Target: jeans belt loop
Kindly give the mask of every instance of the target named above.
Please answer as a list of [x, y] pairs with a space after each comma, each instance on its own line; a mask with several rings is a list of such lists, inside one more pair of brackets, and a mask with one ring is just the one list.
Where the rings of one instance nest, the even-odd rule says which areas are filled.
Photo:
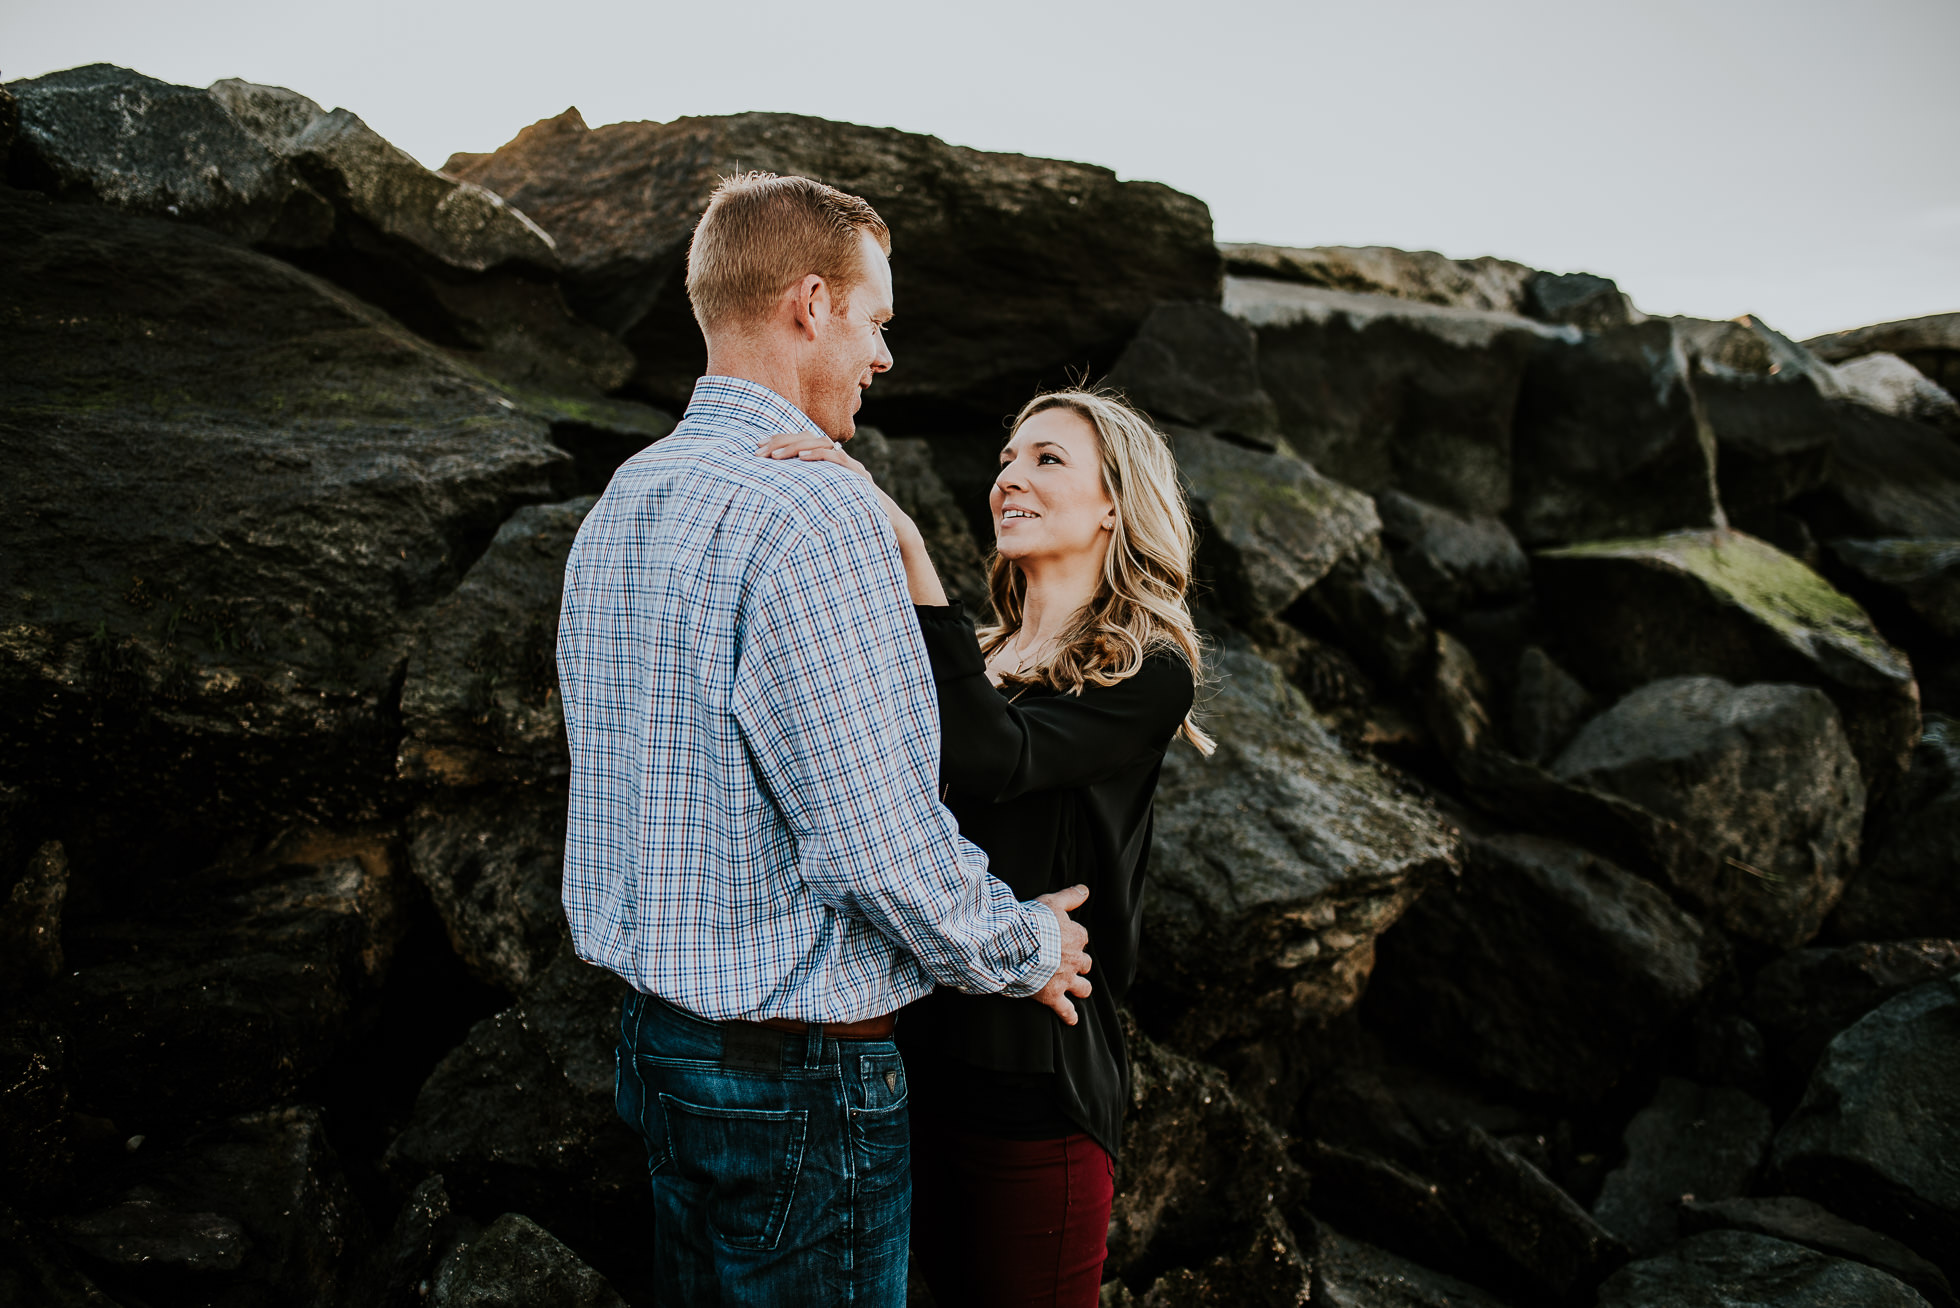
[[806, 1033], [805, 1066], [809, 1068], [821, 1067], [824, 1041], [824, 1029], [822, 1024], [813, 1022], [809, 1025]]

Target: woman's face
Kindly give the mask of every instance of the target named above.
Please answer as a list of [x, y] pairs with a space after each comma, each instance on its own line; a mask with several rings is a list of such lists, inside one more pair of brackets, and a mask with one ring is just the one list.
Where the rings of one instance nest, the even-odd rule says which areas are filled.
[[1114, 506], [1102, 483], [1100, 442], [1094, 427], [1083, 416], [1064, 408], [1048, 408], [1025, 421], [1000, 453], [1001, 468], [989, 496], [999, 554], [1024, 564], [1101, 554], [1107, 547], [1114, 521]]

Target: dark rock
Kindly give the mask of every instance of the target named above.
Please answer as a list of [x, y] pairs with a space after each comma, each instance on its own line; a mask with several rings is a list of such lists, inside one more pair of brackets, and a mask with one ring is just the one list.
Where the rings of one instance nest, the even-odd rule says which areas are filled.
[[1523, 313], [1525, 289], [1535, 271], [1524, 265], [1487, 256], [1461, 261], [1428, 251], [1406, 251], [1390, 247], [1323, 247], [1303, 248], [1221, 243], [1227, 275], [1298, 283], [1330, 290], [1394, 297], [1432, 304], [1512, 314]]
[[1832, 370], [1804, 349], [1750, 315], [1728, 322], [1675, 319], [1691, 356], [1694, 390], [1717, 443], [1718, 482], [1722, 503], [1732, 514], [1780, 504], [1825, 482], [1837, 427], [1831, 403], [1842, 390]]
[[204, 231], [0, 189], [0, 276], [10, 288], [9, 348], [0, 353], [0, 446], [9, 469], [10, 511], [0, 525], [0, 618], [10, 635], [0, 665], [0, 770], [122, 821], [286, 823], [303, 814], [370, 817], [388, 803], [398, 732], [393, 709], [413, 613], [452, 590], [496, 527], [517, 505], [550, 497], [549, 474], [566, 461], [538, 420], [373, 310], [312, 277]]
[[250, 241], [293, 247], [323, 244], [332, 226], [332, 211], [324, 199], [305, 184], [293, 167], [266, 148], [202, 89], [169, 84], [111, 64], [94, 64], [9, 84], [18, 105], [18, 133], [8, 163], [9, 184], [44, 191], [59, 198], [99, 202], [135, 213], [195, 222]]
[[10, 1208], [0, 1207], [0, 1302], [38, 1308], [119, 1308], [114, 1302], [72, 1264], [72, 1260], [47, 1235], [29, 1226]]
[[1960, 313], [1947, 313], [1906, 320], [1876, 324], [1806, 340], [1804, 345], [1826, 361], [1837, 363], [1880, 352], [1895, 353], [1949, 392], [1960, 392]]
[[1275, 447], [1279, 420], [1272, 399], [1261, 387], [1256, 356], [1257, 339], [1251, 329], [1213, 303], [1162, 304], [1152, 311], [1105, 380], [1160, 422], [1224, 433], [1228, 438], [1269, 450]]
[[1561, 779], [1620, 796], [1679, 825], [1726, 865], [1709, 880], [1676, 880], [1674, 888], [1726, 928], [1749, 939], [1788, 949], [1814, 936], [1840, 895], [1848, 872], [1856, 865], [1866, 791], [1830, 700], [1814, 688], [1788, 685], [1733, 686], [1711, 676], [1661, 680], [1637, 690], [1587, 724], [1559, 756], [1552, 769]]
[[1855, 1221], [1887, 1233], [1941, 1264], [1950, 1276], [1960, 1269], [1960, 1173], [1952, 1163], [1960, 1154], [1960, 977], [1949, 977], [1902, 993], [1872, 1011], [1831, 1040], [1815, 1069], [1801, 1105], [1778, 1132], [1771, 1160], [1780, 1189], [1814, 1199]]
[[74, 1181], [65, 1041], [61, 1028], [28, 1012], [10, 1012], [0, 1019], [0, 1093], [0, 1179], [11, 1202], [40, 1202], [69, 1188]]
[[1757, 975], [1748, 998], [1748, 1013], [1775, 1049], [1781, 1070], [1795, 1083], [1805, 1081], [1830, 1040], [1874, 1008], [1906, 990], [1960, 972], [1960, 940], [1922, 939], [1795, 950], [1769, 964]]
[[1558, 753], [1599, 706], [1590, 693], [1540, 646], [1530, 645], [1520, 655], [1511, 685], [1510, 740], [1519, 756], [1534, 764], [1546, 763]]
[[1382, 939], [1365, 1009], [1376, 1024], [1404, 1034], [1480, 1075], [1526, 1092], [1580, 1101], [1595, 1101], [1612, 1089], [1715, 977], [1726, 956], [1719, 938], [1673, 904], [1658, 887], [1577, 847], [1540, 836], [1466, 836], [1464, 873], [1459, 883], [1426, 893]]
[[1453, 761], [1463, 759], [1494, 747], [1494, 731], [1489, 707], [1491, 689], [1472, 650], [1448, 632], [1436, 632], [1430, 660], [1430, 682], [1424, 689], [1424, 709], [1431, 735], [1447, 757]]
[[1464, 1272], [1486, 1270], [1486, 1262], [1452, 1209], [1451, 1200], [1431, 1178], [1369, 1148], [1346, 1148], [1316, 1138], [1301, 1145], [1297, 1154], [1313, 1180], [1313, 1210], [1400, 1252]]
[[545, 1304], [570, 1308], [625, 1308], [625, 1302], [607, 1281], [547, 1231], [519, 1213], [505, 1213], [475, 1238], [458, 1244], [442, 1263], [429, 1301], [432, 1308], [525, 1308]]
[[1361, 658], [1364, 666], [1396, 684], [1408, 682], [1421, 671], [1432, 646], [1432, 631], [1421, 607], [1403, 585], [1377, 539], [1368, 539], [1340, 558], [1307, 593], [1305, 603], [1315, 617], [1333, 629], [1343, 645]]
[[1253, 1304], [1272, 1305], [1276, 1308], [1296, 1308], [1307, 1303], [1313, 1290], [1307, 1252], [1277, 1212], [1267, 1210], [1238, 1249], [1218, 1255], [1200, 1267], [1178, 1267], [1158, 1278], [1138, 1302], [1141, 1308], [1222, 1308], [1226, 1305]]
[[1145, 1288], [1174, 1267], [1203, 1269], [1213, 1258], [1237, 1253], [1247, 1231], [1262, 1231], [1266, 1214], [1286, 1212], [1306, 1196], [1306, 1178], [1289, 1156], [1279, 1133], [1235, 1094], [1220, 1070], [1181, 1056], [1140, 1034], [1126, 1018], [1125, 1037], [1131, 1060], [1131, 1095], [1109, 1231], [1106, 1273]]
[[1895, 1240], [1845, 1220], [1809, 1200], [1791, 1196], [1684, 1201], [1679, 1207], [1680, 1225], [1687, 1234], [1713, 1230], [1738, 1230], [1805, 1246], [1827, 1254], [1852, 1259], [1887, 1273], [1913, 1288], [1937, 1308], [1952, 1308], [1957, 1301], [1950, 1283], [1939, 1268]]
[[1620, 1270], [1601, 1287], [1598, 1308], [1838, 1308], [1854, 1304], [1862, 1308], [1925, 1308], [1926, 1301], [1904, 1283], [1860, 1263], [1833, 1258], [1803, 1246], [1739, 1231], [1717, 1231], [1695, 1236], [1665, 1253], [1636, 1262]]
[[407, 779], [456, 787], [549, 782], [562, 785], [569, 769], [555, 658], [558, 615], [566, 557], [592, 499], [584, 497], [559, 504], [525, 506], [506, 520], [457, 588], [429, 610], [419, 622], [409, 652], [400, 709], [405, 736], [400, 749], [400, 773]]
[[1960, 939], [1960, 833], [1960, 723], [1942, 714], [1929, 714], [1907, 778], [1870, 814], [1864, 864], [1852, 879], [1829, 926], [1835, 937], [1851, 940], [1898, 940], [1929, 935]]
[[303, 833], [250, 858], [214, 866], [195, 876], [150, 888], [148, 894], [123, 906], [124, 916], [71, 923], [68, 932], [68, 973], [48, 994], [67, 1031], [70, 1082], [79, 1105], [137, 1131], [150, 1123], [212, 1118], [288, 1097], [328, 1064], [360, 1026], [364, 1004], [380, 989], [406, 925], [406, 879], [387, 838]]
[[1738, 1089], [1700, 1086], [1676, 1077], [1665, 1077], [1653, 1101], [1633, 1118], [1625, 1130], [1626, 1161], [1608, 1175], [1592, 1211], [1597, 1220], [1641, 1255], [1653, 1254], [1673, 1243], [1681, 1235], [1675, 1207], [1685, 1199], [1718, 1200], [1744, 1193], [1765, 1159], [1774, 1132], [1769, 1109]]
[[174, 1148], [137, 1153], [132, 1170], [117, 1181], [110, 1205], [66, 1219], [61, 1226], [69, 1241], [94, 1256], [99, 1280], [114, 1293], [128, 1292], [146, 1302], [171, 1289], [174, 1273], [195, 1272], [208, 1293], [232, 1296], [223, 1301], [336, 1308], [361, 1279], [373, 1247], [365, 1216], [353, 1201], [317, 1109], [296, 1106], [240, 1117]]
[[1875, 352], [1836, 367], [1835, 374], [1845, 397], [1889, 415], [1934, 427], [1951, 436], [1960, 434], [1960, 404], [1949, 390], [1936, 383], [1898, 355]]
[[1540, 554], [1536, 568], [1541, 611], [1558, 635], [1568, 663], [1593, 688], [1619, 695], [1661, 678], [1702, 675], [1738, 682], [1778, 681], [1816, 686], [1833, 698], [1868, 791], [1880, 794], [1906, 770], [1919, 729], [1918, 693], [1911, 666], [1881, 635], [1860, 607], [1796, 560], [1741, 532], [1681, 532], [1648, 540], [1600, 542]]
[[444, 1256], [465, 1233], [468, 1220], [454, 1213], [441, 1175], [427, 1177], [410, 1192], [376, 1261], [369, 1299], [378, 1308], [420, 1308], [433, 1290], [436, 1273]]
[[473, 1026], [465, 1040], [441, 1061], [417, 1095], [411, 1121], [389, 1147], [382, 1165], [401, 1180], [440, 1173], [457, 1206], [469, 1212], [526, 1211], [555, 1230], [575, 1231], [596, 1244], [644, 1238], [646, 1170], [644, 1145], [614, 1112], [614, 1058], [620, 1002], [627, 988], [615, 975], [579, 961], [568, 946], [518, 1004]]
[[1514, 462], [1512, 428], [1527, 361], [1540, 343], [1578, 338], [1575, 329], [1550, 327], [1507, 313], [1438, 306], [1384, 295], [1360, 295], [1276, 281], [1228, 277], [1224, 308], [1256, 330], [1261, 382], [1277, 404], [1281, 431], [1294, 449], [1324, 473], [1372, 494], [1393, 487], [1431, 503], [1471, 514], [1500, 514], [1511, 506]]
[[617, 124], [590, 131], [574, 109], [528, 128], [494, 154], [452, 157], [445, 172], [486, 186], [537, 220], [555, 236], [574, 307], [589, 320], [624, 336], [640, 361], [635, 384], [657, 402], [680, 405], [690, 392], [705, 352], [681, 285], [686, 242], [718, 177], [751, 169], [812, 176], [869, 200], [893, 230], [898, 305], [912, 327], [900, 343], [897, 367], [869, 393], [870, 406], [927, 398], [960, 400], [987, 422], [1020, 406], [1035, 383], [1060, 384], [1069, 365], [1105, 372], [1155, 305], [1167, 301], [1217, 301], [1220, 264], [1204, 203], [1153, 182], [1121, 182], [1105, 168], [952, 147], [930, 136], [768, 113]]
[[1350, 1239], [1321, 1223], [1314, 1239], [1312, 1302], [1339, 1308], [1503, 1308], [1502, 1302], [1482, 1290], [1358, 1240]]
[[1934, 540], [1895, 539], [1875, 540], [1839, 539], [1828, 545], [1838, 562], [1869, 583], [1896, 592], [1925, 623], [1942, 636], [1960, 642], [1960, 539]]
[[1537, 271], [1526, 283], [1521, 309], [1526, 315], [1546, 322], [1571, 325], [1591, 332], [1643, 322], [1645, 317], [1611, 279], [1588, 273], [1559, 274]]
[[67, 856], [59, 841], [44, 843], [29, 861], [23, 876], [13, 884], [5, 904], [0, 906], [0, 996], [11, 997], [42, 988], [61, 972], [63, 961], [61, 934], [62, 907], [68, 889], [69, 871]]
[[1819, 537], [1842, 537], [1960, 539], [1960, 444], [1935, 428], [1891, 416], [1850, 401], [1833, 406], [1836, 425], [1831, 462], [1824, 488], [1798, 505]]
[[[1274, 667], [1234, 643], [1216, 661], [1221, 688], [1206, 703], [1206, 724], [1219, 746], [1209, 760], [1177, 745], [1167, 757], [1157, 795], [1152, 873], [1145, 889], [1143, 973], [1139, 980], [1138, 1010], [1178, 1048], [1209, 1056], [1227, 1042], [1288, 1044], [1300, 1029], [1352, 1007], [1372, 966], [1374, 941], [1425, 887], [1450, 873], [1456, 861], [1456, 837], [1428, 805], [1399, 787], [1392, 774], [1346, 754]], [[1144, 1009], [1144, 993], [1154, 991], [1155, 1016]]]
[[[987, 580], [987, 566], [963, 512], [936, 471], [926, 438], [889, 439], [874, 427], [861, 425], [849, 444], [849, 453], [863, 464], [876, 482], [917, 524], [949, 598], [960, 602], [981, 622], [992, 611]], [[984, 494], [979, 505], [986, 511]], [[991, 547], [991, 529], [986, 534]]]
[[1369, 497], [1320, 474], [1314, 466], [1287, 453], [1252, 450], [1210, 433], [1172, 428], [1170, 441], [1201, 529], [1200, 566], [1209, 571], [1219, 602], [1242, 621], [1282, 613], [1322, 579], [1345, 557], [1367, 546], [1380, 530], [1380, 520]]
[[1532, 546], [1636, 536], [1684, 528], [1704, 528], [1723, 525], [1716, 494], [1714, 437], [1697, 403], [1682, 342], [1672, 322], [1656, 319], [1586, 335], [1576, 342], [1546, 341], [1535, 349], [1518, 394], [1512, 454], [1515, 475], [1508, 519], [1523, 542]]
[[0, 179], [5, 177], [12, 149], [18, 134], [20, 116], [18, 99], [9, 91], [0, 86]]
[[429, 890], [453, 948], [476, 978], [513, 994], [522, 993], [547, 969], [565, 936], [566, 922], [561, 900], [567, 801], [564, 791], [516, 788], [425, 803], [409, 823], [409, 867]]
[[1459, 514], [1425, 503], [1392, 489], [1374, 496], [1384, 538], [1399, 578], [1432, 619], [1447, 624], [1467, 609], [1512, 601], [1530, 591], [1530, 563], [1506, 526], [1496, 516]]

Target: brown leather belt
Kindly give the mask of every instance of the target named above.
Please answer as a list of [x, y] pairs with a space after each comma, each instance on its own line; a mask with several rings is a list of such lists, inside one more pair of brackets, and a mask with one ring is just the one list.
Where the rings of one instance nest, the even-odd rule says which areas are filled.
[[765, 1019], [759, 1022], [728, 1021], [723, 1026], [758, 1026], [777, 1031], [796, 1034], [807, 1034], [812, 1025], [819, 1026], [824, 1037], [836, 1039], [889, 1039], [895, 1030], [895, 1013], [848, 1023], [825, 1023], [813, 1024], [794, 1019], [778, 1018]]

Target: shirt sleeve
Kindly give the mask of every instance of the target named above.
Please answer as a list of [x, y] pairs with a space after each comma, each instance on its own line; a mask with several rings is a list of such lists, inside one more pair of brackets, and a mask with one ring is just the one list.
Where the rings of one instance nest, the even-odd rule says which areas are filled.
[[905, 587], [897, 546], [881, 509], [859, 480], [842, 471], [819, 482], [835, 506], [775, 562], [752, 598], [736, 671], [733, 709], [763, 783], [798, 840], [799, 875], [818, 897], [841, 912], [864, 920], [909, 950], [937, 982], [971, 993], [1034, 994], [1053, 976], [1060, 959], [1060, 929], [1053, 912], [1036, 902], [1019, 903], [1005, 884], [987, 872], [986, 854], [959, 836], [956, 821], [938, 800], [939, 726], [933, 686]]
[[952, 786], [999, 803], [1033, 792], [1092, 785], [1162, 753], [1193, 705], [1195, 690], [1191, 669], [1182, 657], [1170, 651], [1151, 652], [1135, 674], [1109, 686], [1088, 685], [1080, 694], [1045, 695], [1016, 702], [1001, 693], [988, 678], [974, 627], [961, 606], [916, 606], [915, 613], [930, 660], [943, 721], [943, 779]]

